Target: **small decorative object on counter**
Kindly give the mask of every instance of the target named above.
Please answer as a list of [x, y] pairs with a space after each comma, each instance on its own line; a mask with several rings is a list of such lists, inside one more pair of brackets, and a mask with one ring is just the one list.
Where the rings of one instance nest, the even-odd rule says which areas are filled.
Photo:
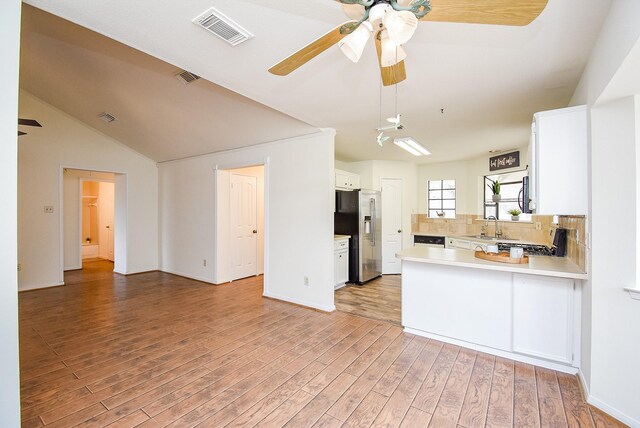
[[522, 212], [518, 209], [512, 209], [507, 212], [511, 215], [511, 220], [514, 221], [519, 221], [519, 216], [521, 213]]
[[498, 180], [495, 181], [488, 178], [487, 179], [493, 184], [489, 185], [488, 183], [487, 187], [492, 191], [492, 198], [493, 202], [498, 202], [501, 200], [500, 189], [500, 184]]

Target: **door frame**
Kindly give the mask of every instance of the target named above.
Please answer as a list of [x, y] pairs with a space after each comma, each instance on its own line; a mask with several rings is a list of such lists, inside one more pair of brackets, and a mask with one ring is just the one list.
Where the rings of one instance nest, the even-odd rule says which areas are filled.
[[[121, 236], [124, 242], [118, 241], [118, 245], [116, 245], [116, 237], [114, 233], [114, 272], [124, 274], [126, 274], [126, 257], [127, 239], [128, 235], [126, 226], [128, 217], [127, 205], [128, 179], [127, 173], [113, 170], [106, 170], [76, 165], [67, 164], [59, 166], [58, 187], [59, 225], [58, 229], [59, 243], [59, 285], [64, 285], [64, 220], [65, 216], [64, 205], [64, 173], [66, 169], [76, 170], [101, 173], [110, 173], [123, 178], [121, 183], [118, 187], [118, 177], [114, 182], [114, 230], [122, 230]], [[81, 239], [79, 243], [79, 270], [82, 265], [81, 243]], [[82, 208], [80, 205], [79, 210], [79, 230], [81, 231], [82, 224], [81, 213]], [[117, 214], [120, 208], [124, 216], [120, 220]], [[118, 204], [118, 195], [120, 195], [123, 202], [123, 204]], [[122, 255], [116, 248], [120, 247], [124, 250]], [[79, 196], [81, 200], [82, 187]], [[117, 191], [120, 186], [121, 191]]]
[[[251, 160], [220, 164], [216, 164], [213, 169], [214, 195], [214, 203], [217, 208], [220, 196], [218, 193], [219, 177], [219, 171], [225, 171], [256, 166], [263, 166], [263, 175], [264, 186], [263, 197], [264, 201], [263, 220], [263, 295], [269, 295], [270, 291], [270, 258], [269, 249], [271, 236], [270, 229], [270, 217], [269, 213], [270, 201], [270, 157], [258, 157]], [[213, 247], [213, 270], [216, 276], [211, 280], [215, 284], [221, 284], [229, 281], [224, 275], [220, 277], [221, 267], [218, 258], [219, 251], [222, 251], [222, 247], [223, 243], [218, 240], [217, 231], [221, 221], [219, 217], [220, 211], [214, 208]]]
[[[381, 176], [379, 179], [379, 188], [382, 196], [382, 184], [384, 180], [399, 180], [401, 183], [402, 189], [400, 209], [400, 216], [401, 228], [402, 232], [400, 235], [400, 250], [404, 249], [404, 241], [405, 231], [403, 214], [404, 212], [404, 202], [405, 182], [404, 178], [400, 177], [386, 176]], [[382, 213], [383, 217], [383, 225], [384, 223], [384, 213]], [[384, 238], [382, 239], [382, 243], [384, 247]], [[384, 266], [384, 260], [382, 260], [382, 266]], [[383, 249], [383, 256], [384, 254], [384, 248]]]

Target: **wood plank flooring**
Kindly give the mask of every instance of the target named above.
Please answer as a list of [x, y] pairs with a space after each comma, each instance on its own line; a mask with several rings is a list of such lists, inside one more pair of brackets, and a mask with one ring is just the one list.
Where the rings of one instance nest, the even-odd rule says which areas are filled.
[[225, 426], [264, 427], [500, 427], [623, 426], [605, 415], [592, 410], [582, 399], [577, 378], [403, 333], [400, 326], [340, 312], [324, 313], [262, 297], [261, 277], [253, 278], [218, 287], [159, 272], [125, 277], [113, 274], [109, 262], [95, 262], [65, 276], [67, 286], [20, 294], [21, 380], [23, 427], [86, 427], [221, 427]]
[[335, 292], [335, 305], [338, 310], [352, 314], [365, 317], [376, 320], [385, 321], [397, 325], [401, 325], [401, 300], [400, 275], [384, 275], [361, 286], [352, 284], [348, 284]]

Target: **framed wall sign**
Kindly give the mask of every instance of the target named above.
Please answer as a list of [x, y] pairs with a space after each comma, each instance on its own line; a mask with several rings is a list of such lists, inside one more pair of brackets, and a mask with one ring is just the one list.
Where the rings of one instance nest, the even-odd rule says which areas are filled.
[[494, 171], [513, 168], [520, 166], [520, 151], [514, 151], [514, 152], [502, 154], [496, 156], [490, 157], [489, 161], [490, 171]]

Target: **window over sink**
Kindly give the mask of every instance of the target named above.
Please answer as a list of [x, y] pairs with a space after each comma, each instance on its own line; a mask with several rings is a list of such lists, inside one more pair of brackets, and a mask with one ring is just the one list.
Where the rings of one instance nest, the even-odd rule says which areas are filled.
[[[488, 175], [484, 177], [484, 219], [494, 215], [498, 220], [511, 220], [511, 214], [508, 212], [514, 209], [521, 210], [519, 200], [522, 196], [521, 193], [523, 186], [522, 180], [527, 174], [526, 170], [500, 174]], [[501, 198], [499, 202], [495, 202], [491, 199], [493, 194], [490, 188], [492, 183], [496, 181], [500, 183], [500, 192]], [[520, 221], [531, 221], [531, 214], [519, 214]]]
[[456, 218], [456, 180], [428, 180], [428, 214], [429, 218]]

